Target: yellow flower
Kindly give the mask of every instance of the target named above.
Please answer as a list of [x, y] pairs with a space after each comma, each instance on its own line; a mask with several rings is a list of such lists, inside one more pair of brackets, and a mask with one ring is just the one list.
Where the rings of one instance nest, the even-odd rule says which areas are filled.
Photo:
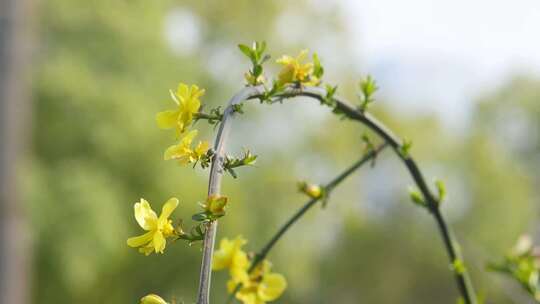
[[141, 297], [140, 304], [168, 304], [164, 299], [157, 295], [153, 294], [150, 294], [146, 296], [142, 298]]
[[241, 283], [241, 287], [236, 294], [236, 298], [246, 304], [263, 304], [275, 300], [281, 296], [287, 286], [287, 281], [283, 275], [271, 272], [271, 263], [266, 260], [262, 261], [251, 273], [248, 273], [250, 262], [248, 256], [241, 248], [248, 242], [243, 238], [239, 236], [232, 240], [225, 238], [221, 240], [219, 249], [214, 253], [213, 262], [213, 270], [220, 270], [229, 268], [231, 278], [227, 284], [228, 293], [233, 293], [237, 285]]
[[[273, 301], [280, 297], [286, 288], [287, 286], [287, 282], [284, 276], [280, 274], [271, 272], [271, 264], [265, 260], [249, 275], [248, 279], [242, 282], [242, 286], [236, 295], [236, 298], [246, 304], [262, 304]], [[233, 292], [237, 283], [232, 280], [229, 280], [228, 287], [229, 292]]]
[[320, 82], [318, 78], [313, 75], [314, 68], [314, 64], [310, 62], [306, 63], [302, 63], [308, 53], [308, 50], [303, 50], [296, 58], [290, 57], [292, 56], [285, 55], [278, 59], [276, 62], [283, 65], [283, 67], [278, 76], [278, 82], [282, 85], [290, 83], [302, 83], [308, 85], [316, 85]]
[[171, 96], [178, 106], [177, 110], [169, 110], [161, 112], [156, 115], [156, 120], [159, 127], [165, 129], [175, 128], [177, 135], [178, 136], [186, 130], [193, 120], [193, 116], [197, 113], [200, 107], [201, 103], [199, 98], [204, 95], [205, 91], [204, 89], [199, 89], [199, 87], [195, 85], [188, 86], [187, 84], [180, 83], [176, 92], [171, 92]]
[[263, 276], [262, 281], [258, 284], [257, 294], [259, 298], [263, 301], [268, 302], [273, 301], [280, 297], [282, 293], [283, 293], [287, 286], [287, 282], [284, 276], [280, 274], [274, 273], [268, 273]]
[[248, 276], [247, 272], [249, 265], [249, 260], [246, 252], [241, 249], [248, 242], [241, 236], [237, 236], [234, 240], [230, 240], [227, 238], [221, 239], [219, 250], [216, 250], [213, 257], [213, 262], [212, 266], [213, 270], [220, 270], [228, 268], [233, 281], [237, 283], [245, 281]]
[[168, 219], [179, 203], [178, 198], [171, 198], [163, 205], [161, 214], [158, 218], [148, 202], [141, 198], [140, 202], [134, 204], [134, 212], [136, 220], [142, 229], [148, 232], [142, 235], [130, 238], [127, 240], [127, 244], [131, 247], [139, 247], [139, 252], [149, 255], [154, 251], [157, 253], [163, 253], [166, 245], [166, 238], [176, 235], [172, 224], [172, 220]]
[[198, 160], [206, 154], [209, 148], [209, 145], [208, 141], [199, 141], [198, 145], [196, 147], [193, 151], [193, 157]]
[[201, 159], [206, 153], [209, 147], [209, 143], [206, 141], [199, 142], [195, 149], [191, 149], [191, 145], [194, 139], [198, 132], [197, 130], [193, 130], [188, 133], [181, 139], [179, 144], [171, 146], [165, 151], [164, 156], [164, 160], [176, 159], [182, 165], [193, 163]]

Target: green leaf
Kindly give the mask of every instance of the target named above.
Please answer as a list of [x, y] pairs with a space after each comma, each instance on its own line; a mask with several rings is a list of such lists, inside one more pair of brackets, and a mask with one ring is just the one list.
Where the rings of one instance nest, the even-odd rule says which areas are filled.
[[260, 62], [261, 65], [270, 59], [272, 57], [268, 54], [266, 54], [262, 59]]
[[334, 99], [334, 96], [337, 90], [338, 86], [333, 86], [329, 84], [326, 84], [325, 88], [326, 90], [326, 95], [322, 103], [326, 104], [327, 106], [334, 107], [336, 103]]
[[235, 171], [231, 168], [226, 168], [226, 170], [232, 177], [236, 179], [238, 177]]
[[240, 104], [233, 104], [232, 106], [233, 112], [237, 113], [242, 114], [244, 113], [243, 108], [243, 103], [238, 103]]
[[314, 66], [313, 75], [318, 78], [320, 79], [323, 75], [324, 73], [324, 69], [321, 64], [318, 56], [317, 53], [313, 53], [313, 62]]
[[203, 231], [201, 226], [199, 225], [195, 227], [195, 231], [196, 231], [198, 236], [202, 236], [204, 235], [204, 231]]
[[201, 222], [206, 221], [208, 220], [208, 216], [207, 212], [199, 212], [201, 213], [197, 213], [192, 216], [192, 219], [195, 221]]
[[254, 77], [256, 77], [260, 76], [263, 70], [262, 66], [258, 64], [256, 64], [253, 68], [253, 73]]
[[256, 42], [255, 45], [255, 49], [257, 56], [257, 60], [261, 58], [261, 56], [264, 52], [266, 49], [266, 42], [264, 41], [260, 42]]
[[252, 60], [254, 60], [253, 52], [250, 47], [247, 46], [242, 44], [239, 44], [238, 47], [243, 54]]

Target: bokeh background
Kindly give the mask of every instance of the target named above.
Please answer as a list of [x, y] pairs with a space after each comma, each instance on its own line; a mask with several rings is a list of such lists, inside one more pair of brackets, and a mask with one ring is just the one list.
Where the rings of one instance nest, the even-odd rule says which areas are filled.
[[[132, 213], [133, 203], [143, 196], [158, 208], [170, 196], [180, 197], [181, 205], [174, 215], [187, 218], [197, 210], [196, 202], [205, 199], [208, 171], [184, 168], [162, 161], [162, 152], [173, 140], [171, 133], [156, 128], [154, 114], [173, 105], [167, 92], [179, 82], [195, 83], [208, 90], [202, 101], [211, 107], [223, 104], [243, 85], [243, 73], [250, 66], [235, 45], [264, 39], [273, 58], [307, 48], [318, 52], [326, 69], [325, 81], [339, 85], [339, 92], [355, 102], [357, 81], [366, 74], [375, 75], [381, 89], [372, 110], [401, 136], [414, 140], [413, 152], [429, 180], [445, 179], [450, 196], [443, 208], [460, 242], [477, 290], [491, 303], [530, 303], [515, 283], [485, 271], [485, 263], [502, 255], [523, 232], [538, 236], [540, 157], [540, 6], [536, 0], [435, 2], [426, 0], [396, 1], [254, 1], [24, 0], [4, 0], [0, 6], [1, 176], [0, 302], [13, 304], [42, 303], [136, 303], [141, 296], [152, 293], [193, 303], [198, 282], [200, 245], [172, 244], [163, 255], [142, 256], [125, 244], [126, 239], [140, 232]], [[399, 162], [386, 150], [374, 168], [364, 168], [335, 191], [326, 209], [315, 208], [295, 226], [270, 255], [275, 270], [288, 277], [289, 287], [278, 303], [455, 303], [458, 296], [439, 235], [430, 215], [409, 203], [406, 188], [413, 183]], [[232, 199], [229, 213], [220, 223], [218, 238], [241, 234], [249, 239], [248, 249], [256, 251], [305, 199], [295, 188], [298, 178], [324, 183], [362, 155], [361, 126], [340, 119], [316, 103], [299, 100], [271, 106], [251, 103], [235, 123], [230, 153], [240, 153], [245, 146], [260, 156], [256, 167], [239, 170], [239, 179], [226, 178], [223, 191]], [[223, 303], [226, 296], [226, 272], [215, 273], [212, 290], [213, 303]], [[211, 126], [199, 122], [202, 137], [212, 139], [215, 133]], [[267, 64], [269, 74], [277, 70], [273, 61]]]

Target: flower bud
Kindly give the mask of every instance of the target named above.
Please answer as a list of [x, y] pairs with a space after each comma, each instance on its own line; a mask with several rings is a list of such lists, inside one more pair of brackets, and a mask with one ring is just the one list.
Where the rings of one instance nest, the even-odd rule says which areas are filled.
[[204, 208], [210, 213], [214, 215], [223, 215], [225, 212], [225, 208], [228, 202], [228, 197], [224, 196], [214, 195], [208, 197], [206, 203], [204, 204]]
[[164, 299], [157, 295], [154, 294], [150, 294], [142, 298], [141, 299], [140, 304], [168, 304]]
[[298, 185], [298, 189], [305, 194], [312, 198], [320, 198], [322, 195], [323, 191], [320, 185], [310, 184], [306, 182], [299, 182]]

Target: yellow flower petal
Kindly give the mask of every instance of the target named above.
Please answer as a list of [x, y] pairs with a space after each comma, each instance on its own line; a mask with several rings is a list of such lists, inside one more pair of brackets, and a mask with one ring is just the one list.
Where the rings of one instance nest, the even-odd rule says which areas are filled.
[[286, 55], [283, 55], [283, 56], [277, 59], [276, 62], [277, 63], [285, 65], [287, 65], [291, 64], [294, 60], [295, 59], [290, 56]]
[[262, 282], [258, 285], [257, 294], [260, 299], [264, 301], [273, 301], [280, 297], [286, 288], [287, 286], [287, 282], [284, 276], [280, 274], [274, 273], [269, 273], [264, 275]]
[[192, 130], [181, 139], [179, 144], [171, 146], [165, 151], [164, 156], [164, 160], [177, 159], [182, 164], [186, 164], [192, 161], [193, 153], [194, 153], [191, 148], [191, 144], [194, 138], [198, 132], [197, 130]]
[[136, 220], [143, 229], [148, 231], [152, 229], [152, 224], [155, 224], [157, 217], [156, 213], [152, 210], [150, 205], [145, 199], [141, 198], [139, 203], [134, 203], [134, 212]]
[[200, 141], [196, 147], [193, 152], [194, 152], [196, 158], [199, 159], [208, 151], [209, 147], [209, 142], [207, 141]]
[[154, 249], [156, 253], [163, 253], [166, 246], [166, 240], [161, 231], [156, 231], [154, 235], [153, 236], [153, 243]]
[[229, 240], [229, 239], [225, 238], [220, 241], [220, 248], [214, 252], [214, 254], [212, 262], [213, 263], [212, 268], [214, 270], [220, 270], [226, 268], [231, 264], [232, 258], [233, 243]]
[[182, 138], [181, 143], [190, 146], [192, 142], [195, 137], [197, 136], [198, 132], [198, 130], [192, 130]]
[[233, 293], [233, 292], [238, 284], [238, 283], [232, 280], [228, 280], [227, 283], [227, 289], [228, 293]]
[[149, 256], [153, 251], [154, 253], [154, 248], [152, 243], [151, 241], [148, 245], [139, 248], [139, 252], [145, 255], [145, 256]]
[[156, 116], [156, 121], [159, 128], [164, 129], [168, 129], [173, 128], [177, 126], [178, 120], [180, 113], [178, 110], [168, 110], [158, 113]]
[[158, 223], [158, 225], [160, 224], [164, 224], [161, 222], [165, 221], [166, 222], [167, 220], [175, 209], [176, 209], [179, 204], [179, 200], [178, 199], [173, 197], [174, 198], [171, 198], [163, 205], [161, 215], [160, 213], [159, 219], [158, 221], [162, 223]]
[[189, 90], [190, 92], [188, 85], [187, 85], [183, 83], [179, 83], [176, 94], [179, 98], [180, 103], [185, 102], [185, 100], [189, 95]]
[[255, 287], [249, 287], [245, 288], [241, 288], [241, 290], [236, 294], [236, 298], [241, 301], [242, 301], [243, 304], [264, 304], [265, 302], [260, 299], [257, 294], [256, 289]]
[[302, 49], [296, 58], [296, 61], [300, 62], [300, 61], [304, 60], [309, 52], [308, 48], [303, 50]]
[[249, 276], [248, 271], [250, 265], [247, 253], [239, 249], [233, 255], [230, 267], [230, 275], [232, 280], [238, 283], [245, 283], [249, 280]]
[[213, 270], [220, 270], [229, 267], [233, 264], [233, 260], [237, 252], [242, 252], [240, 248], [248, 242], [242, 236], [238, 236], [232, 241], [227, 238], [222, 239], [220, 242], [220, 249], [215, 251], [213, 259]]
[[184, 153], [185, 149], [182, 145], [178, 144], [179, 145], [173, 145], [166, 149], [166, 150], [164, 153], [164, 160], [168, 160], [180, 158]]
[[200, 89], [197, 85], [192, 85], [190, 89], [190, 94], [192, 98], [197, 99], [203, 96], [205, 92], [205, 90], [204, 89]]
[[150, 294], [146, 296], [142, 298], [141, 297], [140, 304], [168, 304], [164, 299], [157, 295], [153, 294]]
[[134, 237], [129, 238], [127, 241], [127, 245], [131, 247], [140, 247], [152, 241], [154, 232], [150, 231], [142, 235]]

